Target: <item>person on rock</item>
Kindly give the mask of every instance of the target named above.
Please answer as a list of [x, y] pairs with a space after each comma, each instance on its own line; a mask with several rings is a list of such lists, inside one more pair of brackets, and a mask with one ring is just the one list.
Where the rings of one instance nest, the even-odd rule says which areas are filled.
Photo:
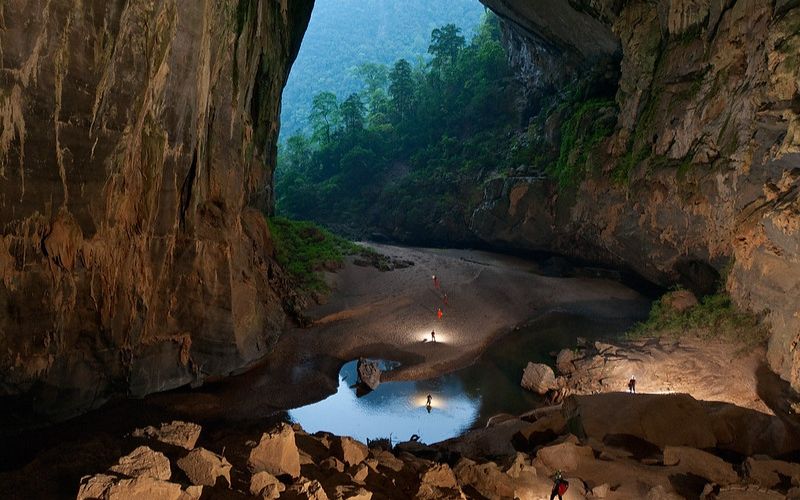
[[437, 313], [437, 318], [441, 320], [443, 316], [443, 313], [441, 308], [438, 308]]
[[557, 470], [553, 478], [554, 484], [553, 488], [551, 492], [550, 500], [554, 500], [557, 496], [559, 500], [563, 500], [563, 496], [566, 492], [568, 490], [569, 484], [563, 477], [563, 471]]
[[435, 332], [433, 329], [431, 333], [432, 342], [436, 342], [436, 339]]
[[629, 393], [631, 393], [635, 394], [636, 392], [636, 381], [635, 376], [632, 376], [628, 383], [628, 387]]

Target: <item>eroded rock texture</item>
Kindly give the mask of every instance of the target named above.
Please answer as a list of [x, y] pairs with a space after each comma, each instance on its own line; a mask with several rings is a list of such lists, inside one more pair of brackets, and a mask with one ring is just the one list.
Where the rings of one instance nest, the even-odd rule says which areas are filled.
[[265, 354], [284, 322], [285, 284], [273, 262], [269, 230], [260, 209], [270, 206], [271, 170], [275, 158], [280, 94], [313, 6], [313, 0], [93, 0], [83, 1], [5, 0], [0, 3], [0, 232], [0, 394], [36, 394], [38, 405], [62, 416], [99, 404], [114, 390], [140, 395], [235, 371]]
[[[509, 0], [484, 0], [508, 21], [509, 39], [528, 39], [530, 44], [511, 43], [512, 57], [533, 87], [549, 82], [532, 70], [552, 37], [571, 52], [600, 59], [609, 57], [609, 50], [591, 53], [579, 42], [541, 27], [559, 25], [541, 17], [556, 4], [578, 16], [594, 18], [573, 35], [592, 38], [605, 26], [618, 38], [621, 51], [619, 87], [616, 93], [617, 121], [613, 134], [602, 144], [603, 155], [589, 155], [589, 174], [573, 189], [559, 190], [542, 175], [514, 175], [487, 183], [483, 205], [475, 212], [471, 229], [484, 241], [521, 248], [546, 249], [629, 267], [662, 284], [682, 279], [701, 287], [719, 271], [736, 301], [743, 306], [765, 314], [773, 332], [768, 353], [771, 367], [800, 389], [800, 200], [800, 1], [761, 2], [753, 0], [569, 1], [528, 2]], [[562, 151], [569, 158], [580, 157], [581, 151]], [[604, 34], [597, 47], [610, 47]]]

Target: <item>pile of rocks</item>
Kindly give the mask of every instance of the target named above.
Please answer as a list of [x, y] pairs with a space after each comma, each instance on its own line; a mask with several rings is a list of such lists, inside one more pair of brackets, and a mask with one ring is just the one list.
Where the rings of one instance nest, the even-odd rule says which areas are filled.
[[714, 450], [725, 449], [730, 430], [724, 417], [712, 418], [701, 403], [686, 395], [628, 395], [619, 393], [568, 397], [563, 405], [517, 417], [509, 416], [492, 420], [493, 425], [432, 446], [414, 442], [399, 443], [390, 450], [371, 448], [355, 440], [326, 433], [306, 434], [299, 425], [279, 424], [259, 432], [255, 440], [245, 432], [211, 446], [215, 451], [195, 446], [201, 430], [195, 424], [176, 422], [133, 432], [133, 436], [146, 441], [105, 472], [83, 478], [77, 498], [109, 500], [119, 498], [185, 500], [200, 498], [304, 499], [323, 500], [510, 498], [529, 499], [549, 498], [553, 474], [560, 469], [571, 484], [566, 498], [637, 498], [800, 499], [800, 465], [757, 454], [731, 463], [730, 455], [714, 455]]

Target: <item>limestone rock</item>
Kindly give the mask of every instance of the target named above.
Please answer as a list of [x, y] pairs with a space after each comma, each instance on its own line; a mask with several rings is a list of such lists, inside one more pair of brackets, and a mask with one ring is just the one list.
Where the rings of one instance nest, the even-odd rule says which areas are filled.
[[198, 500], [202, 497], [203, 491], [203, 485], [192, 485], [194, 486], [189, 486], [184, 490], [189, 499], [181, 499], [184, 500], [188, 500], [190, 499], [194, 500]]
[[420, 487], [415, 498], [422, 499], [447, 498], [447, 494], [454, 494], [457, 490], [460, 494], [460, 490], [455, 476], [451, 468], [446, 464], [436, 464], [430, 466], [420, 474]]
[[575, 471], [583, 463], [594, 460], [594, 456], [592, 448], [587, 446], [580, 446], [570, 442], [565, 442], [557, 445], [541, 448], [537, 453], [536, 457], [551, 470]]
[[295, 440], [295, 433], [291, 426], [285, 423], [270, 432], [263, 434], [259, 443], [249, 452], [248, 465], [253, 472], [265, 471], [277, 476], [287, 474], [295, 478], [300, 476], [300, 455]]
[[369, 451], [365, 445], [349, 437], [339, 437], [332, 440], [331, 445], [331, 454], [351, 467], [362, 462], [367, 458]]
[[611, 492], [610, 484], [604, 482], [603, 484], [596, 486], [591, 489], [591, 496], [595, 498], [604, 498], [608, 497]]
[[557, 354], [556, 366], [559, 373], [564, 374], [570, 374], [575, 368], [574, 361], [583, 357], [581, 354], [572, 349], [563, 349]]
[[323, 470], [328, 470], [333, 471], [344, 472], [345, 464], [340, 460], [335, 457], [328, 457], [320, 462], [319, 465]]
[[281, 500], [329, 500], [327, 495], [319, 481], [302, 478], [298, 482], [288, 487], [285, 492], [280, 496]]
[[370, 467], [365, 463], [361, 463], [354, 467], [351, 476], [355, 482], [359, 483], [363, 483], [366, 479], [369, 473]]
[[110, 471], [119, 473], [133, 478], [140, 477], [148, 477], [165, 481], [170, 479], [171, 473], [170, 462], [164, 454], [155, 451], [146, 446], [140, 446], [127, 455], [121, 458], [116, 465], [110, 467]]
[[358, 360], [357, 369], [358, 376], [360, 381], [372, 390], [374, 390], [380, 385], [381, 377], [381, 371], [377, 362], [362, 358]]
[[471, 460], [463, 458], [456, 464], [453, 470], [458, 480], [458, 484], [463, 487], [469, 485], [486, 498], [513, 498], [515, 490], [514, 483], [510, 476], [501, 472], [497, 465], [492, 462], [478, 464]]
[[714, 483], [721, 485], [727, 485], [739, 482], [739, 477], [731, 465], [720, 458], [704, 451], [686, 447], [665, 446], [664, 450], [664, 465], [670, 466], [677, 465], [695, 475], [703, 477]]
[[660, 485], [650, 489], [646, 497], [646, 500], [685, 500], [684, 497], [666, 489]]
[[773, 488], [781, 483], [781, 476], [790, 478], [792, 486], [800, 486], [800, 464], [781, 461], [780, 460], [748, 458], [744, 463], [744, 467], [745, 474], [748, 480], [766, 488]]
[[97, 475], [83, 478], [76, 500], [180, 500], [184, 495], [180, 485], [161, 480], [148, 476], [142, 476], [131, 479], [119, 479], [105, 475]]
[[690, 396], [683, 394], [656, 395], [646, 394], [607, 393], [588, 396], [571, 396], [566, 399], [562, 410], [570, 428], [574, 428], [586, 436], [602, 441], [608, 435], [631, 435], [659, 446], [686, 446], [694, 448], [713, 448], [717, 443], [711, 419], [703, 406]]
[[385, 467], [396, 472], [400, 472], [404, 468], [404, 464], [402, 460], [398, 459], [395, 455], [390, 452], [386, 451], [379, 451], [375, 452], [375, 456], [380, 466]]
[[214, 486], [220, 477], [225, 478], [229, 487], [231, 484], [230, 473], [232, 466], [225, 458], [203, 448], [197, 448], [189, 453], [185, 456], [177, 461], [177, 465], [185, 472], [187, 476], [194, 485]]
[[273, 500], [279, 498], [281, 493], [285, 490], [285, 486], [274, 476], [268, 472], [262, 471], [252, 475], [249, 489], [251, 494], [266, 500]]
[[690, 290], [679, 290], [666, 293], [661, 298], [661, 304], [672, 310], [680, 313], [688, 310], [697, 305], [698, 305], [698, 301], [695, 295]]
[[787, 497], [779, 492], [768, 490], [750, 485], [746, 486], [730, 486], [722, 488], [716, 496], [716, 500], [785, 500]]
[[335, 487], [334, 500], [371, 500], [373, 495], [371, 492], [362, 487], [358, 487], [346, 485], [340, 485]]
[[555, 376], [553, 369], [544, 364], [538, 364], [529, 362], [524, 371], [521, 386], [526, 389], [533, 391], [541, 395], [545, 394], [549, 391], [557, 388]]
[[201, 426], [194, 423], [178, 421], [174, 421], [170, 423], [163, 423], [157, 428], [152, 426], [148, 426], [142, 429], [137, 429], [131, 434], [135, 437], [154, 439], [161, 442], [191, 450], [193, 449], [201, 433]]

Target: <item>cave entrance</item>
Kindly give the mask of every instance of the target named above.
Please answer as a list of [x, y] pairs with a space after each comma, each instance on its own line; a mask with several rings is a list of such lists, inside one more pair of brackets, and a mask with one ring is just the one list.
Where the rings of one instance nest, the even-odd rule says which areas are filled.
[[317, 0], [310, 24], [283, 95], [279, 157], [275, 175], [276, 215], [293, 219], [310, 220], [350, 237], [444, 244], [464, 240], [466, 214], [482, 194], [475, 179], [508, 164], [506, 135], [519, 121], [515, 103], [517, 92], [502, 42], [500, 20], [476, 0]]

